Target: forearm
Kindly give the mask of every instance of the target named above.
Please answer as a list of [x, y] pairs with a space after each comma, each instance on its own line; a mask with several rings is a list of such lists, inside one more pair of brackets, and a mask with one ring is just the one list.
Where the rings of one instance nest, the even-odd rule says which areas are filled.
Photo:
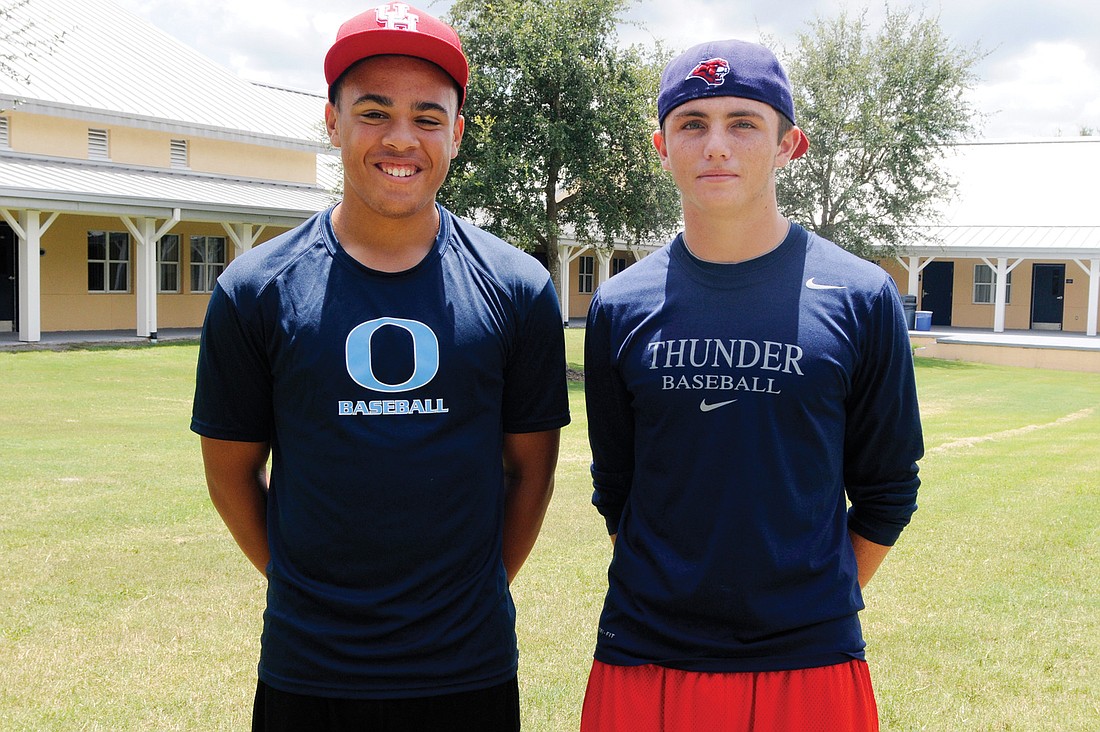
[[266, 464], [267, 448], [256, 443], [229, 443], [203, 438], [202, 445], [207, 484], [212, 503], [244, 555], [264, 575], [270, 558], [266, 519], [267, 487]]
[[504, 463], [506, 480], [502, 556], [509, 583], [513, 581], [532, 550], [540, 532], [553, 491], [560, 432], [555, 431], [505, 435]]
[[858, 582], [861, 589], [865, 588], [892, 547], [874, 543], [853, 531], [849, 531], [849, 535], [855, 555], [857, 564]]

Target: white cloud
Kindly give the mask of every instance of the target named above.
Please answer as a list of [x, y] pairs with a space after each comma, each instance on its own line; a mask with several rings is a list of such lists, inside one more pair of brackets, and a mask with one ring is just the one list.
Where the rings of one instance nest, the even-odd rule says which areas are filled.
[[1100, 128], [1100, 70], [1083, 47], [1073, 42], [1064, 41], [1055, 43], [1039, 42], [1026, 46], [1019, 55], [1013, 56], [992, 67], [989, 80], [976, 89], [973, 97], [977, 106], [991, 116], [986, 125], [986, 137], [1073, 136], [1084, 126]]

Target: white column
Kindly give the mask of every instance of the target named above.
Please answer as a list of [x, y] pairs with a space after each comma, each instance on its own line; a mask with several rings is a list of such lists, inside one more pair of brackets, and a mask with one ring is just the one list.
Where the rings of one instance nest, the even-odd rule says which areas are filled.
[[40, 211], [26, 210], [21, 211], [18, 220], [6, 209], [0, 209], [0, 215], [11, 227], [19, 239], [18, 256], [19, 313], [18, 326], [19, 340], [25, 342], [37, 342], [41, 340], [41, 262], [42, 236], [58, 217], [59, 213], [53, 213], [43, 224]]
[[558, 242], [558, 254], [561, 276], [562, 292], [558, 293], [562, 310], [563, 324], [568, 325], [569, 317], [569, 297], [570, 289], [569, 264], [589, 248], [585, 245], [564, 243]]
[[907, 294], [912, 295], [918, 295], [919, 291], [919, 273], [937, 258], [935, 257], [930, 257], [922, 263], [920, 255], [918, 255], [905, 258], [899, 256], [895, 257], [908, 274], [907, 287]]
[[1100, 258], [1094, 258], [1089, 261], [1089, 267], [1081, 260], [1073, 260], [1089, 275], [1089, 288], [1086, 332], [1088, 336], [1097, 336], [1098, 321], [1100, 306]]
[[136, 241], [137, 247], [136, 265], [137, 273], [136, 312], [136, 332], [139, 337], [146, 337], [155, 342], [157, 338], [157, 300], [158, 288], [157, 265], [157, 241], [180, 220], [180, 209], [175, 209], [173, 217], [158, 229], [155, 218], [141, 217], [136, 223], [129, 217], [121, 217], [122, 221]]
[[1024, 260], [1020, 258], [1010, 265], [1005, 257], [998, 258], [995, 266], [989, 259], [983, 257], [983, 261], [994, 271], [995, 283], [995, 299], [994, 332], [1001, 333], [1005, 330], [1005, 314], [1007, 294], [1007, 282], [1008, 274]]
[[569, 255], [570, 247], [559, 243], [557, 252], [558, 258], [561, 283], [561, 290], [559, 296], [563, 325], [568, 326], [569, 318], [569, 296], [570, 288], [569, 265], [570, 259]]
[[249, 249], [254, 247], [258, 238], [266, 228], [266, 225], [261, 225], [257, 227], [252, 224], [229, 224], [225, 222], [220, 223], [234, 245], [234, 258], [242, 254]]
[[596, 249], [595, 254], [598, 265], [598, 274], [597, 285], [607, 281], [611, 275], [611, 263], [613, 251], [601, 249]]

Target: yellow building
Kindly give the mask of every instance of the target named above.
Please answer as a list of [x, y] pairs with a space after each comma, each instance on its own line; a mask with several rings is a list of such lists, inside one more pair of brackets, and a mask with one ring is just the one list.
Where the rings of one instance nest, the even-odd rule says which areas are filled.
[[65, 34], [48, 52], [0, 47], [13, 57], [14, 74], [0, 74], [0, 331], [16, 331], [20, 341], [38, 342], [42, 331], [127, 330], [155, 339], [158, 328], [199, 326], [216, 277], [234, 255], [294, 226], [333, 202], [334, 160], [323, 141], [323, 97], [248, 83], [157, 29], [105, 0], [35, 0], [17, 9], [18, 18], [34, 23], [24, 41]]
[[907, 247], [896, 261], [882, 263], [895, 278], [901, 292], [916, 295], [918, 308], [931, 314], [931, 326], [989, 329], [996, 333], [1008, 330], [1062, 331], [1096, 336], [1100, 303], [1100, 191], [1095, 172], [1100, 164], [1100, 137], [1077, 137], [1012, 141], [987, 141], [955, 146], [949, 152], [944, 163], [958, 184], [953, 196], [943, 207], [942, 218], [936, 225], [919, 227], [929, 242]]
[[[0, 332], [14, 331], [20, 341], [37, 342], [43, 331], [126, 330], [155, 339], [158, 328], [198, 327], [216, 276], [238, 253], [294, 226], [333, 203], [340, 165], [323, 140], [323, 97], [249, 83], [107, 0], [34, 0], [15, 12], [33, 23], [32, 41], [65, 34], [50, 52], [27, 53], [0, 44], [0, 53], [13, 57], [14, 76], [0, 73]], [[984, 142], [952, 147], [945, 162], [959, 186], [933, 227], [915, 222], [925, 241], [905, 248], [900, 257], [881, 263], [934, 326], [1005, 330], [1059, 330], [1096, 336], [1100, 304], [1100, 209], [1094, 171], [1100, 166], [1100, 137]], [[563, 321], [581, 321], [599, 284], [665, 243], [619, 248], [612, 252], [589, 248], [566, 234], [558, 246]]]

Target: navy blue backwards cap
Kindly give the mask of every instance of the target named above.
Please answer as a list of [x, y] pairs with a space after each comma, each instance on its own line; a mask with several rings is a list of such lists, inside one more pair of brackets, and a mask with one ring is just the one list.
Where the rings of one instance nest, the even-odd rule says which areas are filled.
[[[782, 66], [774, 54], [764, 46], [739, 40], [721, 40], [700, 44], [689, 49], [668, 63], [661, 76], [658, 103], [659, 123], [663, 125], [665, 118], [674, 108], [694, 99], [707, 97], [732, 96], [756, 100], [771, 106], [793, 123], [795, 122], [794, 104], [789, 80]], [[806, 152], [810, 141], [803, 133], [791, 159], [797, 158]]]

